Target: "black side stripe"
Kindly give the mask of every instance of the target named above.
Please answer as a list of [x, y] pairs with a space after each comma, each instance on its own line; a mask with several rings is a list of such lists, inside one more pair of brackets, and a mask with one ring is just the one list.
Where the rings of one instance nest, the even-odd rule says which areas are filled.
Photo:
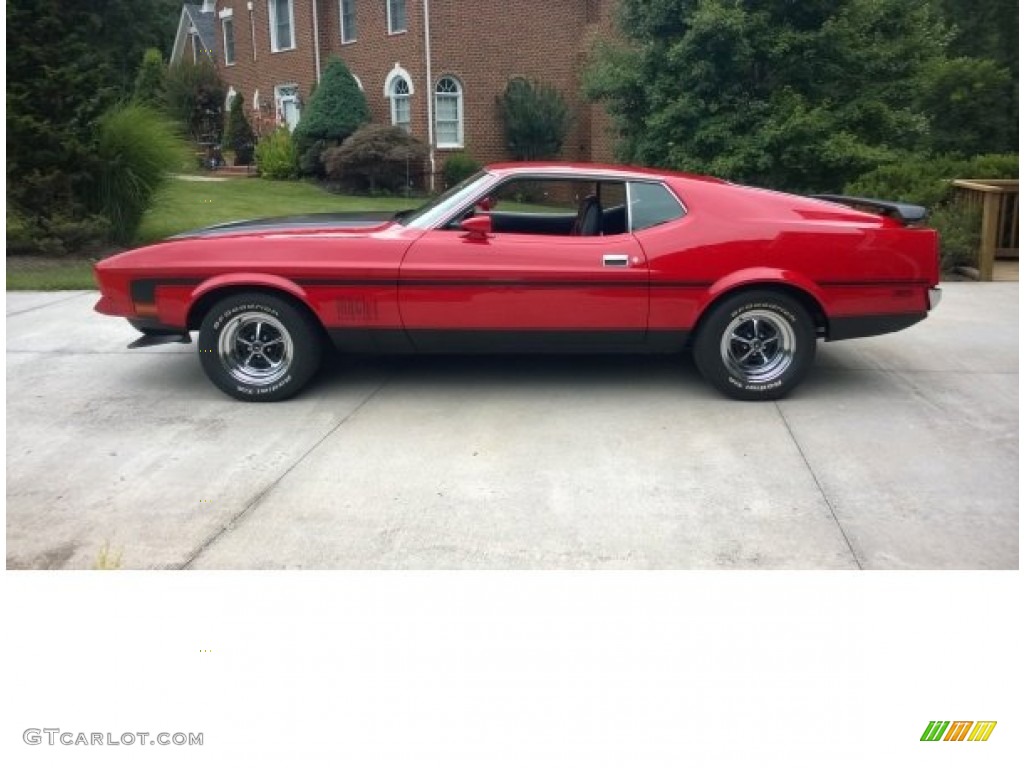
[[859, 280], [855, 281], [819, 281], [819, 285], [826, 287], [866, 287], [903, 286], [915, 287], [928, 285], [928, 281], [917, 279], [901, 279], [895, 278], [893, 279]]
[[[497, 278], [491, 279], [311, 279], [280, 276], [304, 287], [397, 287], [517, 287], [540, 288], [678, 288], [701, 289], [709, 287], [712, 282], [668, 281], [650, 282], [646, 279], [628, 280], [538, 280]], [[131, 293], [133, 300], [150, 303], [154, 300], [156, 287], [170, 285], [193, 286], [200, 284], [205, 278], [136, 279], [131, 285]]]

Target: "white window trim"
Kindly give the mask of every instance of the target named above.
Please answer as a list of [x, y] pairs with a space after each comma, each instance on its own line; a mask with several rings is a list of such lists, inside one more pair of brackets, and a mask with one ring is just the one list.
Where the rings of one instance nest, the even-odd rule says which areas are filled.
[[[389, 93], [389, 97], [392, 126], [400, 127], [407, 125], [411, 134], [412, 110], [412, 104], [411, 100], [412, 90], [408, 80], [404, 80], [409, 87], [409, 93], [405, 94], [399, 94]], [[408, 110], [409, 120], [408, 124], [404, 124], [398, 121], [398, 105], [399, 99], [404, 99], [408, 106]], [[396, 82], [400, 78], [394, 78], [392, 82]]]
[[229, 86], [226, 97], [225, 102], [225, 114], [230, 111], [232, 101], [237, 94], [238, 93], [233, 86]]
[[[452, 75], [445, 75], [437, 79], [434, 90], [433, 97], [435, 101], [434, 105], [435, 135], [439, 137], [440, 133], [437, 126], [439, 111], [437, 107], [437, 96], [457, 96], [457, 141], [453, 143], [442, 143], [438, 140], [437, 149], [461, 149], [465, 147], [464, 136], [464, 87], [460, 79]], [[449, 79], [456, 83], [458, 90], [457, 94], [437, 92], [437, 85], [444, 79]]]
[[291, 0], [288, 5], [289, 9], [289, 22], [291, 31], [292, 45], [284, 48], [277, 46], [277, 36], [274, 15], [272, 8], [275, 0], [267, 0], [268, 20], [271, 48], [272, 53], [295, 50], [297, 39], [294, 20], [294, 14], [295, 0]]
[[[349, 45], [358, 42], [358, 37], [354, 37], [350, 40], [345, 40], [345, 25], [343, 7], [342, 8], [344, 0], [339, 0], [339, 22], [341, 38], [340, 39], [342, 45]], [[356, 31], [358, 35], [358, 23]]]
[[237, 50], [235, 53], [235, 58], [229, 61], [227, 57], [228, 55], [227, 32], [227, 22], [231, 21], [232, 31], [232, 40], [233, 44], [237, 43], [234, 33], [233, 19], [231, 15], [229, 15], [221, 18], [224, 58], [225, 66], [234, 66], [237, 60]]
[[365, 92], [362, 81], [358, 76], [353, 73], [351, 73], [354, 80], [361, 91]]
[[393, 29], [391, 7], [391, 0], [385, 0], [385, 3], [387, 11], [387, 25], [388, 35], [406, 34], [408, 30], [408, 4], [406, 4], [406, 18], [405, 20], [406, 26], [399, 30]]
[[[285, 111], [283, 106], [286, 100], [296, 102], [296, 110], [301, 120], [301, 108], [298, 104], [300, 97], [299, 87], [297, 83], [285, 83], [274, 87], [274, 92], [275, 112], [281, 115], [282, 124], [289, 128], [290, 132], [293, 128], [287, 124], [284, 115]], [[281, 95], [283, 91], [294, 89], [294, 97], [289, 96], [287, 99]], [[275, 120], [277, 116], [275, 113]]]
[[384, 96], [388, 98], [391, 96], [392, 82], [395, 78], [400, 77], [404, 78], [409, 86], [409, 94], [413, 95], [415, 92], [412, 75], [397, 62], [385, 78], [383, 90]]

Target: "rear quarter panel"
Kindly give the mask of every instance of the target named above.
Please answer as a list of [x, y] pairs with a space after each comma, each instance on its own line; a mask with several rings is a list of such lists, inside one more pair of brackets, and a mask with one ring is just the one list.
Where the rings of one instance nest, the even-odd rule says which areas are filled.
[[651, 329], [693, 328], [704, 310], [719, 297], [738, 288], [760, 284], [784, 284], [798, 288], [815, 299], [828, 318], [926, 313], [928, 288], [939, 283], [937, 236], [932, 230], [907, 228], [892, 220], [840, 206], [786, 194], [726, 184], [673, 179], [671, 185], [688, 210], [683, 219], [636, 233], [645, 251], [651, 271]]

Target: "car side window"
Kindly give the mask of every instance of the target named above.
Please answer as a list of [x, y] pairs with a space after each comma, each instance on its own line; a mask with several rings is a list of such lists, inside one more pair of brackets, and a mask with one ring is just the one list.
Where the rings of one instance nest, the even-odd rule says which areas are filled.
[[686, 212], [675, 196], [661, 184], [657, 183], [637, 182], [630, 182], [630, 209], [632, 230], [637, 231], [659, 225], [682, 217]]
[[626, 233], [626, 185], [623, 181], [607, 179], [536, 176], [512, 178], [499, 185], [446, 225], [447, 229], [459, 229], [464, 218], [479, 215], [489, 216], [492, 233], [591, 237]]

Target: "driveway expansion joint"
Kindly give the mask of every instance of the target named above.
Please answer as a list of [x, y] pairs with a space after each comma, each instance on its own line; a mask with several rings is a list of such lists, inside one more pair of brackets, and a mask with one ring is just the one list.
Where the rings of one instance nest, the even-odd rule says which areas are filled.
[[256, 509], [269, 494], [297, 467], [352, 418], [394, 379], [394, 375], [386, 378], [364, 398], [335, 425], [283, 471], [278, 477], [273, 480], [236, 514], [192, 551], [175, 569], [181, 570], [190, 569], [193, 563], [223, 536], [238, 527], [251, 512]]
[[785, 416], [778, 401], [774, 401], [774, 406], [802, 460], [812, 478], [838, 529], [858, 570], [864, 570], [863, 565], [857, 555], [847, 534], [838, 518], [834, 507], [824, 490], [802, 447], [797, 440], [788, 421]]
[[93, 293], [93, 291], [82, 290], [69, 293], [71, 294], [47, 303], [9, 312], [5, 316], [9, 318], [50, 307], [62, 303]]

